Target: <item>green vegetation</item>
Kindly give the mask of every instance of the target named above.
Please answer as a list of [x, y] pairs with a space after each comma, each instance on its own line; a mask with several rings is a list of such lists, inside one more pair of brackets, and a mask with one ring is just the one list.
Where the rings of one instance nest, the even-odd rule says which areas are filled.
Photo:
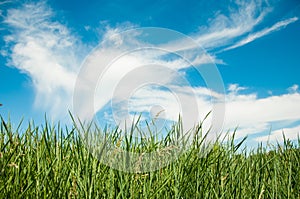
[[[286, 140], [282, 146], [278, 145], [268, 149], [262, 146], [251, 152], [241, 149], [241, 143], [234, 145], [232, 141], [226, 142], [216, 142], [212, 148], [204, 157], [200, 155], [201, 151], [196, 135], [190, 148], [175, 161], [165, 167], [152, 172], [140, 173], [128, 173], [116, 170], [104, 165], [90, 154], [83, 144], [78, 131], [90, 132], [92, 128], [66, 128], [59, 125], [52, 126], [47, 123], [38, 127], [31, 123], [23, 130], [20, 126], [13, 129], [10, 122], [6, 122], [2, 119], [0, 129], [0, 198], [261, 198], [300, 198], [300, 138], [296, 144]], [[170, 135], [165, 140], [157, 141], [149, 139], [136, 145], [127, 143], [132, 139], [125, 139], [124, 144], [119, 143], [118, 131], [114, 131], [111, 142], [129, 151], [145, 151], [172, 145], [172, 135], [177, 131], [170, 131]], [[201, 126], [194, 131], [201, 132]]]

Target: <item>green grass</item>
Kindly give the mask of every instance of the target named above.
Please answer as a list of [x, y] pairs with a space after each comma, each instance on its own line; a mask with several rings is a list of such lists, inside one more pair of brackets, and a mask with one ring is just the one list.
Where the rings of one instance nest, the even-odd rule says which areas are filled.
[[[22, 131], [20, 126], [13, 129], [10, 122], [6, 122], [2, 119], [0, 127], [0, 198], [261, 198], [300, 198], [300, 140], [296, 143], [285, 140], [283, 144], [267, 148], [261, 145], [254, 151], [239, 148], [241, 143], [234, 145], [232, 141], [226, 142], [216, 142], [212, 148], [205, 156], [201, 156], [201, 149], [196, 135], [190, 148], [175, 161], [165, 167], [155, 171], [140, 173], [129, 173], [113, 169], [103, 164], [89, 153], [78, 133], [83, 130], [87, 134], [98, 129], [88, 127], [72, 128], [61, 127], [59, 124], [52, 126], [45, 122], [44, 126], [35, 126], [32, 122]], [[170, 131], [169, 135], [163, 140], [147, 139], [134, 142], [129, 138], [122, 140], [119, 131], [115, 131], [108, 135], [112, 144], [129, 151], [138, 152], [150, 151], [172, 145], [176, 132], [179, 128], [175, 126], [174, 131]], [[195, 130], [195, 134], [201, 132], [201, 126]]]

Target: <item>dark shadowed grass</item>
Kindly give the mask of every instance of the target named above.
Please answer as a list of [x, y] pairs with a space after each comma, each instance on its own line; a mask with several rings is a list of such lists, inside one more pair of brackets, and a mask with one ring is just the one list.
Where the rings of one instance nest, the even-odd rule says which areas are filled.
[[[201, 156], [202, 150], [199, 144], [199, 137], [195, 136], [194, 141], [190, 148], [175, 161], [165, 167], [153, 172], [137, 173], [127, 173], [116, 170], [104, 165], [90, 154], [83, 143], [78, 131], [90, 132], [92, 128], [66, 128], [59, 125], [52, 126], [46, 121], [43, 126], [36, 126], [30, 122], [26, 129], [22, 130], [18, 127], [13, 129], [10, 122], [6, 122], [2, 119], [0, 127], [0, 198], [7, 198], [261, 198], [300, 198], [300, 138], [296, 144], [285, 139], [283, 144], [268, 148], [261, 145], [251, 151], [239, 148], [242, 143], [234, 144], [232, 140], [215, 143], [212, 148], [205, 156]], [[148, 151], [170, 145], [175, 131], [169, 133], [164, 140], [147, 139], [143, 142], [133, 142], [130, 138], [121, 143], [118, 129], [107, 135], [112, 143], [129, 151]], [[198, 127], [195, 131], [202, 131]]]

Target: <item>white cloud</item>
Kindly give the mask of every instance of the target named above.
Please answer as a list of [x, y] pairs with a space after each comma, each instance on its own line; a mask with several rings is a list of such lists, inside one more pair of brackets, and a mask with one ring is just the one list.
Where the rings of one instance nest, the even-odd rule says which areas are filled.
[[255, 138], [256, 141], [261, 142], [273, 142], [271, 141], [282, 142], [284, 139], [285, 136], [285, 139], [293, 140], [297, 140], [300, 136], [300, 125], [297, 126], [289, 128], [284, 128], [276, 130], [271, 132], [271, 134], [266, 136], [262, 136]]
[[246, 87], [242, 87], [237, 84], [230, 84], [228, 87], [228, 91], [233, 92], [231, 93], [236, 93], [242, 90], [248, 89]]
[[294, 93], [298, 91], [299, 87], [297, 84], [294, 84], [294, 85], [290, 87], [287, 89], [290, 93]]
[[[199, 31], [189, 36], [195, 40], [198, 44], [206, 50], [212, 50], [221, 49], [218, 52], [226, 51], [232, 49], [245, 45], [255, 40], [286, 27], [288, 25], [298, 20], [298, 18], [294, 17], [284, 20], [280, 21], [276, 23], [272, 26], [255, 32], [254, 28], [261, 23], [267, 14], [271, 12], [272, 8], [267, 2], [259, 0], [253, 0], [249, 1], [237, 1], [235, 2], [238, 7], [229, 9], [231, 11], [227, 16], [218, 12], [215, 17], [210, 20], [207, 27], [203, 26], [199, 27]], [[195, 48], [199, 46], [192, 45], [188, 42], [186, 42], [187, 38], [182, 40], [175, 40], [161, 47], [174, 51], [184, 51]], [[224, 64], [223, 60], [214, 59], [215, 63]], [[212, 59], [216, 56], [211, 55]], [[241, 39], [240, 42], [236, 40]], [[254, 32], [250, 34], [250, 32]]]
[[0, 2], [0, 5], [7, 4], [7, 3], [11, 3], [14, 2], [10, 0], [7, 0]]
[[[0, 21], [1, 19], [0, 24], [2, 24], [2, 20], [5, 16], [4, 17], [4, 12], [3, 7], [0, 7]], [[3, 5], [12, 3], [14, 1], [9, 0], [5, 0], [0, 2], [0, 6], [4, 6]], [[0, 27], [0, 31], [5, 30], [5, 28]], [[3, 53], [4, 52], [0, 52], [2, 55]]]
[[235, 44], [229, 47], [224, 49], [224, 51], [236, 48], [247, 44], [257, 39], [267, 35], [273, 32], [277, 31], [298, 20], [297, 16], [292, 18], [288, 19], [278, 22], [272, 26], [268, 28], [266, 28], [262, 30], [249, 35], [244, 39], [243, 39]]
[[85, 28], [84, 29], [87, 31], [88, 31], [92, 28], [91, 27], [87, 25], [83, 27]]
[[[226, 96], [226, 109], [225, 118], [223, 126], [223, 132], [227, 132], [229, 130], [232, 132], [234, 128], [238, 127], [238, 131], [236, 133], [236, 139], [249, 135], [269, 131], [273, 123], [277, 123], [281, 121], [300, 121], [300, 93], [293, 93], [267, 97], [263, 98], [258, 98], [256, 94], [240, 94], [234, 92], [230, 95]], [[222, 98], [221, 94], [216, 93], [204, 87], [193, 87], [193, 93], [188, 91], [186, 87], [172, 87], [173, 92], [157, 89], [143, 88], [136, 93], [130, 101], [130, 106], [128, 107], [131, 112], [148, 112], [154, 106], [158, 104], [161, 106], [165, 113], [162, 117], [168, 120], [176, 121], [178, 117], [178, 112], [182, 112], [184, 109], [187, 113], [193, 109], [198, 112], [198, 117], [193, 116], [187, 118], [195, 123], [200, 120], [202, 120], [209, 111], [213, 109], [213, 102], [210, 97]], [[204, 130], [208, 130], [213, 119], [209, 117], [205, 124]], [[234, 85], [235, 89], [239, 90], [240, 86]], [[193, 102], [193, 99], [197, 105], [186, 102]], [[295, 138], [294, 134], [288, 138]]]
[[232, 128], [238, 125], [240, 129], [246, 129], [252, 127], [253, 130], [248, 132], [249, 134], [262, 132], [263, 131], [268, 130], [269, 124], [272, 122], [287, 120], [300, 120], [300, 93], [294, 93], [292, 94], [287, 94], [276, 96], [271, 96], [263, 98], [257, 98], [254, 94], [244, 95], [236, 95], [236, 98], [230, 100], [226, 102], [226, 121], [225, 128]]
[[[296, 121], [300, 121], [300, 93], [291, 93], [275, 96], [270, 96], [263, 98], [258, 98], [256, 94], [241, 94], [234, 92], [230, 95], [226, 96], [226, 100], [225, 109], [226, 111], [222, 130], [226, 133], [229, 129], [231, 133], [237, 126], [238, 128], [235, 139], [238, 139], [247, 135], [270, 131], [272, 123], [277, 123], [283, 121], [287, 121], [285, 124]], [[185, 118], [195, 124], [196, 123], [204, 118], [209, 111], [213, 110], [212, 114], [218, 114], [216, 110], [214, 113], [214, 104], [211, 98], [222, 98], [222, 95], [203, 87], [196, 87], [192, 88], [188, 87], [178, 87], [170, 87], [170, 90], [163, 90], [156, 88], [145, 87], [141, 88], [134, 93], [129, 100], [129, 104], [128, 109], [121, 109], [125, 106], [116, 107], [116, 110], [120, 108], [125, 115], [119, 115], [120, 118], [125, 117], [128, 111], [132, 113], [150, 112], [152, 107], [159, 105], [164, 112], [160, 118], [168, 120], [177, 121], [178, 117], [178, 113], [188, 113]], [[213, 121], [211, 116], [209, 117], [204, 124], [204, 131], [208, 130]], [[295, 138], [295, 133], [289, 133], [288, 138], [293, 139]], [[239, 88], [236, 84], [234, 87]], [[218, 118], [218, 115], [213, 116]]]
[[[152, 44], [149, 44], [142, 40], [136, 40], [137, 36], [147, 36], [151, 30], [135, 30], [119, 34], [116, 30], [112, 29], [107, 31], [101, 44], [89, 56], [85, 61], [84, 68], [84, 72], [79, 75], [78, 92], [75, 102], [76, 113], [82, 118], [88, 119], [92, 117], [94, 113], [100, 110], [112, 100], [112, 107], [117, 124], [124, 122], [128, 123], [135, 113], [150, 111], [151, 107], [158, 105], [164, 109], [164, 119], [177, 121], [179, 112], [187, 122], [186, 126], [190, 127], [206, 115], [211, 110], [211, 98], [216, 98], [220, 99], [223, 95], [209, 89], [200, 87], [196, 89], [192, 88], [181, 69], [188, 68], [191, 64], [186, 61], [179, 56], [170, 55], [165, 49], [157, 48], [152, 49]], [[198, 63], [211, 63], [208, 55], [202, 54], [202, 48], [200, 54], [202, 57]], [[140, 46], [143, 48], [133, 51], [130, 50]], [[210, 71], [203, 71], [211, 75], [215, 74]], [[157, 87], [158, 86], [169, 89], [168, 91]], [[127, 108], [128, 98], [130, 103]], [[109, 113], [105, 113], [106, 119]], [[212, 81], [216, 83], [217, 78]], [[197, 112], [200, 107], [201, 111]], [[82, 104], [86, 105], [83, 108]]]
[[215, 64], [226, 65], [226, 63], [222, 60], [217, 58], [216, 56], [212, 55], [204, 54], [202, 54], [197, 56], [192, 60], [191, 64], [195, 66], [197, 66], [203, 64], [213, 63]]
[[[170, 60], [165, 60], [161, 55], [167, 55], [164, 50], [147, 48], [149, 44], [145, 44], [141, 41], [135, 40], [135, 34], [139, 34], [139, 30], [123, 34], [119, 34], [112, 30], [104, 37], [108, 38], [87, 58], [85, 66], [89, 72], [86, 72], [81, 79], [84, 80], [79, 85], [89, 84], [88, 89], [82, 87], [79, 93], [92, 92], [94, 84], [98, 84], [95, 90], [95, 96], [94, 108], [79, 110], [79, 114], [85, 118], [89, 118], [97, 111], [105, 106], [111, 98], [115, 102], [121, 102], [129, 98], [137, 90], [143, 85], [153, 84], [163, 86], [168, 88], [181, 85], [185, 92], [192, 90], [183, 73], [177, 71], [191, 65], [185, 61], [180, 57]], [[138, 94], [138, 99], [145, 104], [153, 104], [158, 95], [161, 103], [171, 105], [171, 98], [163, 98], [165, 91], [158, 92], [154, 90], [153, 92], [141, 92], [145, 95]], [[133, 46], [144, 46], [146, 48], [128, 53], [124, 53]], [[179, 112], [173, 107], [173, 112], [168, 115], [172, 120], [178, 117]], [[135, 101], [136, 105], [133, 111], [135, 112], [146, 109], [142, 105]], [[185, 100], [190, 100], [190, 97]], [[124, 119], [123, 116], [118, 116]]]
[[[271, 7], [264, 5], [264, 1], [258, 0], [252, 0], [250, 1], [235, 1], [234, 5], [238, 8], [230, 8], [227, 16], [221, 13], [217, 13], [215, 17], [210, 20], [207, 27], [203, 26], [199, 27], [199, 31], [192, 35], [190, 35], [200, 46], [207, 50], [219, 48], [224, 46], [229, 45], [237, 38], [253, 30], [254, 27], [262, 22], [264, 17], [271, 11]], [[177, 40], [163, 46], [165, 48], [175, 51], [181, 51], [197, 47], [191, 44], [184, 39], [182, 40]]]
[[[283, 121], [300, 121], [300, 93], [286, 94], [275, 96], [271, 96], [263, 98], [259, 98], [254, 94], [243, 95], [235, 93], [228, 97], [225, 104], [226, 108], [225, 118], [223, 126], [223, 132], [227, 132], [229, 130], [232, 132], [234, 128], [238, 127], [238, 131], [236, 133], [236, 139], [249, 135], [267, 131], [269, 131], [271, 127], [271, 123]], [[133, 103], [132, 110], [137, 111], [145, 110], [157, 103], [161, 105], [166, 111], [165, 117], [174, 121], [177, 121], [178, 111], [178, 104], [184, 104], [184, 107], [179, 107], [187, 110], [187, 113], [191, 109], [198, 111], [199, 118], [195, 117], [187, 118], [195, 123], [203, 118], [209, 111], [213, 109], [213, 102], [206, 97], [211, 96], [221, 97], [217, 95], [209, 93], [209, 90], [201, 87], [198, 88], [193, 88], [194, 94], [184, 92], [185, 88], [176, 88], [179, 90], [175, 90], [175, 94], [181, 96], [182, 101], [171, 97], [173, 96], [166, 97], [168, 96], [167, 91], [157, 90], [148, 90], [148, 93], [139, 93], [140, 95], [139, 101]], [[211, 116], [206, 123], [204, 130], [207, 130], [212, 123]], [[291, 139], [296, 138], [294, 133], [290, 133], [287, 129], [287, 137]], [[197, 104], [197, 109], [193, 103], [184, 103], [188, 101], [191, 102], [195, 100]], [[166, 96], [164, 97], [159, 97], [157, 96]], [[294, 129], [298, 129], [299, 132], [299, 127]]]
[[[53, 21], [52, 18], [54, 15], [53, 11], [47, 6], [45, 2], [33, 3], [25, 4], [18, 9], [9, 9], [3, 22], [10, 28], [12, 34], [5, 36], [4, 39], [9, 50], [10, 58], [9, 64], [30, 76], [36, 92], [36, 98], [35, 103], [38, 107], [47, 112], [54, 118], [60, 117], [67, 114], [67, 110], [72, 108], [71, 106], [72, 92], [79, 65], [79, 61], [76, 52], [80, 46], [77, 40], [63, 24]], [[84, 53], [83, 48], [80, 53]]]

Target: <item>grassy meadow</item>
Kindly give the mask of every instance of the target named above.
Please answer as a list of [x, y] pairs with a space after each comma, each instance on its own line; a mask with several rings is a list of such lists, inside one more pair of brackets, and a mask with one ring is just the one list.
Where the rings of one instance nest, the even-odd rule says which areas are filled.
[[[129, 198], [254, 198], [258, 199], [269, 198], [295, 198], [300, 199], [300, 138], [297, 143], [286, 140], [280, 145], [265, 147], [261, 145], [252, 151], [242, 148], [242, 143], [234, 144], [232, 140], [216, 142], [212, 148], [205, 156], [201, 156], [201, 149], [198, 138], [196, 135], [190, 148], [175, 161], [164, 167], [155, 171], [139, 173], [129, 173], [113, 169], [103, 164], [89, 153], [77, 131], [84, 131], [88, 134], [91, 128], [63, 127], [58, 124], [52, 125], [46, 122], [40, 126], [35, 126], [33, 122], [29, 123], [26, 128], [20, 126], [13, 128], [11, 122], [1, 119], [0, 132], [0, 198]], [[174, 130], [163, 140], [148, 139], [136, 144], [128, 144], [127, 138], [123, 145], [119, 143], [118, 131], [111, 132], [111, 142], [128, 151], [150, 151], [172, 145]], [[201, 131], [201, 125], [196, 130], [195, 135]]]

